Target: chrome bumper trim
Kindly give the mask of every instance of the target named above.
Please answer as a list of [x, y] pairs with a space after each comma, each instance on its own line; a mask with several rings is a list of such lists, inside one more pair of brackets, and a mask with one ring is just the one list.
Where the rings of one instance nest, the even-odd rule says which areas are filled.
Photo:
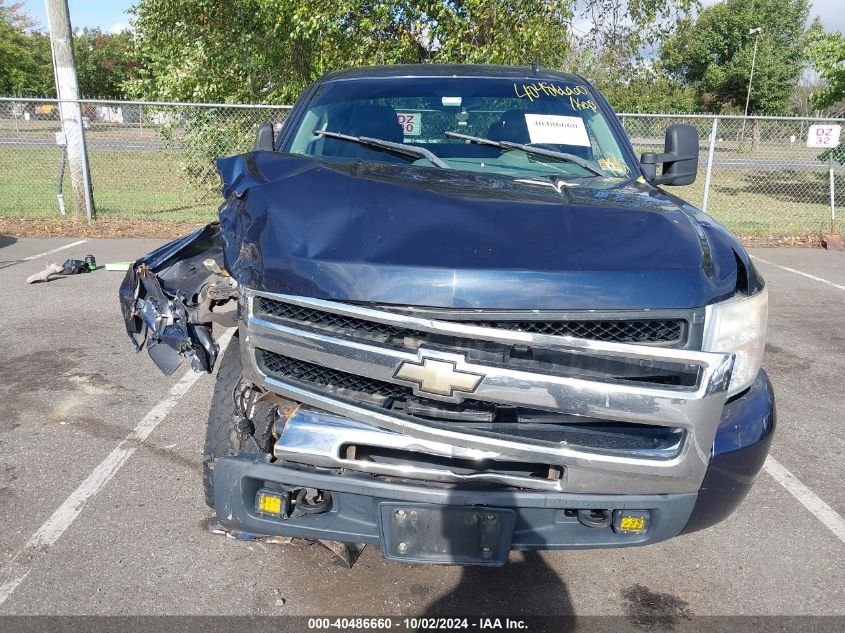
[[274, 456], [281, 461], [331, 468], [337, 468], [396, 477], [444, 482], [485, 482], [528, 489], [562, 491], [562, 481], [494, 472], [460, 473], [447, 468], [424, 467], [406, 464], [395, 464], [349, 459], [344, 456], [344, 449], [348, 446], [385, 448], [441, 457], [477, 461], [502, 459], [502, 453], [452, 445], [447, 443], [415, 438], [404, 434], [387, 431], [339, 417], [299, 410], [284, 422], [274, 449]]

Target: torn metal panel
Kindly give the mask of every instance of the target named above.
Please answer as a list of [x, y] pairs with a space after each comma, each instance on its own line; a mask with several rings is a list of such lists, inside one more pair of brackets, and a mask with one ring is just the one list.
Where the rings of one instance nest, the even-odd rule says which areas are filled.
[[216, 309], [231, 301], [236, 294], [237, 284], [221, 266], [223, 261], [219, 225], [211, 224], [202, 229], [162, 246], [133, 263], [120, 287], [120, 301], [126, 327], [138, 351], [146, 349], [154, 362], [165, 374], [170, 375], [178, 368], [184, 358], [189, 358], [194, 370], [210, 372], [214, 365], [219, 349], [211, 334], [212, 321], [233, 326], [235, 313], [231, 311], [214, 313]]

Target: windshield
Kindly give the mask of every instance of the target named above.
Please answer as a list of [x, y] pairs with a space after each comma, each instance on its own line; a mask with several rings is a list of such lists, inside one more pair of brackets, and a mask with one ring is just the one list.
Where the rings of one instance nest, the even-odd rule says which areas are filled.
[[[441, 168], [496, 173], [520, 177], [551, 176], [595, 178], [598, 172], [617, 178], [628, 178], [635, 171], [604, 114], [587, 86], [575, 82], [508, 78], [429, 77], [420, 78], [387, 77], [336, 81], [325, 83], [312, 98], [285, 148], [289, 152], [336, 160], [363, 160]], [[421, 153], [402, 152], [374, 145], [367, 139], [377, 139], [429, 151], [440, 160], [435, 164]], [[514, 143], [529, 146], [525, 148], [513, 148]], [[529, 148], [537, 148], [546, 152], [531, 152]]]

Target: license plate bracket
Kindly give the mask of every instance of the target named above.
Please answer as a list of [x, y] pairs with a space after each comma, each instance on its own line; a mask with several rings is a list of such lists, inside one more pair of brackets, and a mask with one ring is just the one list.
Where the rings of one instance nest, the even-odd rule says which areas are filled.
[[515, 523], [515, 512], [510, 509], [492, 508], [477, 506], [445, 506], [430, 504], [383, 503], [379, 504], [379, 524], [381, 547], [386, 558], [401, 561], [418, 563], [498, 566], [504, 564], [508, 556]]

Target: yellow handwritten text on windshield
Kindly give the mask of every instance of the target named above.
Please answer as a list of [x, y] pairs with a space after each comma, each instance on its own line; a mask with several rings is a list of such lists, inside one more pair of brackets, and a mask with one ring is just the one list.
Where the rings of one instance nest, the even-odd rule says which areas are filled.
[[597, 107], [592, 99], [582, 99], [572, 96], [569, 97], [570, 106], [575, 110], [584, 110], [589, 109], [596, 113]]
[[576, 97], [580, 95], [590, 96], [586, 87], [580, 86], [564, 86], [552, 84], [545, 82], [534, 82], [532, 83], [513, 84], [515, 93], [518, 98], [526, 98], [533, 101], [542, 97]]

